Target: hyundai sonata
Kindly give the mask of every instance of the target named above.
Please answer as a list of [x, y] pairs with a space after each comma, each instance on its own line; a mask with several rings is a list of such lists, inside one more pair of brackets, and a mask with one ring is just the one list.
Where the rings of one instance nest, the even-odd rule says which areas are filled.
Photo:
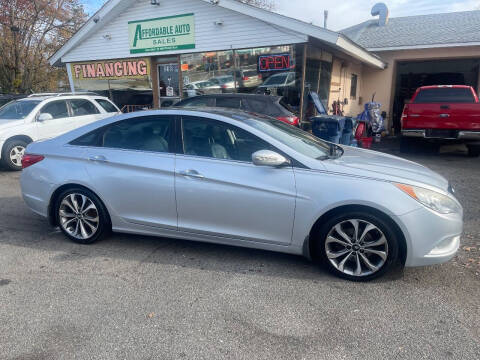
[[419, 266], [445, 262], [452, 258], [458, 249], [462, 230], [462, 209], [447, 181], [443, 177], [423, 166], [391, 155], [328, 143], [277, 120], [234, 111], [202, 108], [195, 110], [171, 109], [124, 114], [99, 121], [50, 140], [29, 144], [24, 157], [21, 184], [24, 200], [33, 211], [47, 218], [73, 241], [84, 244], [95, 242], [111, 231], [169, 237], [264, 249], [306, 256], [320, 261], [336, 275], [352, 280], [368, 280], [384, 274], [392, 265]]

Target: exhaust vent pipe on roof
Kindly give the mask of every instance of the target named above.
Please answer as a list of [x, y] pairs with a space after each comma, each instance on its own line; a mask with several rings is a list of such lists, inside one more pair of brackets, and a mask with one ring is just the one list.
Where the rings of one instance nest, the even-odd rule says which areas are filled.
[[327, 26], [328, 14], [328, 10], [324, 10], [324, 27], [326, 30]]
[[379, 20], [378, 25], [380, 26], [384, 26], [386, 25], [388, 21], [388, 17], [389, 13], [388, 8], [385, 3], [377, 3], [372, 7], [371, 12], [371, 16], [375, 16], [379, 15]]

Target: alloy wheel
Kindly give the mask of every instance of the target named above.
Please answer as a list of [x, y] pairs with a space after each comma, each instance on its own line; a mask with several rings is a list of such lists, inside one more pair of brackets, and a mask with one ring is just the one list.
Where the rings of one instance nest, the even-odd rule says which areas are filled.
[[74, 238], [85, 240], [90, 238], [95, 235], [99, 227], [100, 222], [98, 209], [90, 198], [82, 194], [76, 193], [72, 193], [65, 196], [61, 202], [59, 208], [59, 216], [60, 224], [65, 231]]
[[388, 242], [382, 231], [375, 225], [365, 220], [357, 219], [349, 219], [340, 222], [331, 228], [327, 236], [325, 243], [325, 249], [326, 255], [329, 261], [338, 271], [351, 276], [361, 277], [370, 275], [377, 272], [384, 266], [388, 256]]
[[10, 159], [11, 163], [18, 167], [21, 167], [22, 165], [22, 159], [24, 155], [25, 151], [25, 147], [23, 146], [17, 145], [19, 146], [14, 146], [10, 151]]

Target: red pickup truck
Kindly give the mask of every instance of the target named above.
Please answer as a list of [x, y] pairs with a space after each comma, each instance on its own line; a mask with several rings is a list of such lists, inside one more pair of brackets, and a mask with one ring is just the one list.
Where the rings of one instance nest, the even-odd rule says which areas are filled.
[[477, 95], [472, 87], [460, 85], [440, 85], [436, 86], [426, 86], [418, 88], [410, 101], [404, 107], [401, 119], [402, 138], [401, 151], [408, 151], [411, 147], [413, 138], [434, 139], [438, 144], [439, 140], [445, 142], [462, 142], [466, 144], [471, 156], [478, 156], [480, 152], [480, 103]]

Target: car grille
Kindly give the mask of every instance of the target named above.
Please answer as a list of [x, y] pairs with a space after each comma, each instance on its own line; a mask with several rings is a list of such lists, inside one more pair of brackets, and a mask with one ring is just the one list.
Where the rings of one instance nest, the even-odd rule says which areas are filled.
[[452, 139], [456, 139], [458, 136], [458, 131], [456, 130], [442, 129], [427, 129], [425, 133], [425, 137], [428, 138], [435, 138]]

